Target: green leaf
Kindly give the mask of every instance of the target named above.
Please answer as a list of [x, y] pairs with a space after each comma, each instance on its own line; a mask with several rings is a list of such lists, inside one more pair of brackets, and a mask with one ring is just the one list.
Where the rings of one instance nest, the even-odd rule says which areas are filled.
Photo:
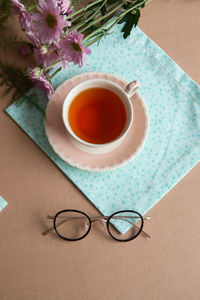
[[124, 33], [123, 36], [125, 40], [130, 34], [133, 27], [133, 26], [136, 27], [138, 23], [140, 16], [140, 11], [139, 9], [135, 9], [133, 14], [133, 12], [131, 12], [126, 15], [127, 17], [125, 21], [125, 24], [121, 31], [122, 32]]
[[122, 19], [118, 21], [118, 24], [120, 24], [127, 21], [129, 18], [129, 13], [125, 15]]

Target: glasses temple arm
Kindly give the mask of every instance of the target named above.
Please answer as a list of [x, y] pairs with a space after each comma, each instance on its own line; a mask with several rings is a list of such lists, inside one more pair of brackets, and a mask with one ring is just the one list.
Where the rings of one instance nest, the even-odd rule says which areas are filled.
[[[122, 217], [115, 217], [115, 219], [122, 219], [127, 222], [134, 226], [138, 229], [139, 229], [139, 227], [128, 220], [127, 220]], [[141, 233], [146, 236], [146, 237], [151, 238], [151, 236], [143, 230], [141, 230]], [[131, 217], [134, 218], [138, 218], [136, 217]]]
[[[149, 238], [151, 238], [151, 236], [142, 229], [141, 232], [143, 235]], [[126, 221], [133, 225], [134, 226], [138, 229], [140, 228], [136, 225], [127, 220], [124, 221]]]
[[[44, 232], [43, 231], [42, 235], [46, 235], [53, 230], [54, 230], [54, 227], [52, 227], [50, 228]], [[65, 220], [56, 225], [57, 226], [59, 226], [68, 221], [68, 219], [65, 219]], [[54, 217], [47, 216], [48, 219], [54, 219]]]

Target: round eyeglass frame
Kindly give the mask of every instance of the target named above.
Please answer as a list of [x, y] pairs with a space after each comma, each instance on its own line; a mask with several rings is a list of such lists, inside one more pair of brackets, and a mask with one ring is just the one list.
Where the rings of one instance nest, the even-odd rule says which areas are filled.
[[[55, 230], [59, 237], [60, 237], [65, 240], [70, 241], [77, 241], [82, 239], [86, 237], [90, 231], [93, 220], [91, 220], [90, 216], [86, 213], [82, 211], [74, 209], [66, 209], [68, 210], [63, 210], [58, 212], [55, 216], [53, 221], [53, 225]], [[136, 238], [141, 232], [143, 228], [144, 222], [142, 215], [138, 212], [131, 210], [120, 210], [122, 211], [118, 211], [110, 215], [106, 221], [106, 224], [107, 230], [110, 236], [115, 240], [121, 242], [127, 242], [132, 240]], [[57, 230], [56, 221], [57, 217], [61, 214], [66, 212], [74, 212], [79, 213], [87, 217], [87, 218], [89, 222], [89, 226], [85, 234], [82, 236], [76, 239], [71, 239], [64, 236]], [[114, 215], [121, 213], [125, 213], [123, 212], [129, 212], [137, 214], [140, 217], [141, 221], [141, 225], [136, 235], [128, 239], [117, 239], [111, 232], [109, 227], [110, 225], [114, 226], [110, 221]], [[103, 220], [103, 215], [102, 218]], [[133, 225], [134, 227], [134, 224]]]
[[[60, 237], [65, 240], [70, 241], [77, 241], [82, 239], [90, 232], [91, 228], [91, 222], [92, 224], [91, 218], [84, 212], [79, 210], [71, 209], [67, 209], [69, 210], [64, 210], [60, 211], [55, 215], [53, 223], [54, 227], [55, 230], [59, 237]], [[84, 235], [76, 239], [73, 239], [67, 238], [60, 233], [57, 229], [56, 222], [57, 217], [61, 214], [65, 212], [76, 212], [81, 214], [87, 217], [88, 221], [89, 221], [89, 225], [88, 229]]]
[[[123, 242], [127, 242], [132, 240], [136, 238], [141, 232], [143, 228], [144, 222], [143, 218], [141, 214], [135, 211], [131, 210], [121, 210], [116, 212], [111, 215], [110, 216], [107, 220], [107, 228], [108, 232], [113, 239], [117, 241]], [[140, 228], [135, 236], [132, 237], [128, 239], [118, 239], [114, 236], [112, 234], [109, 227], [111, 223], [112, 226], [114, 226], [110, 221], [114, 215], [115, 216], [116, 214], [123, 213], [125, 212], [129, 212], [137, 214], [140, 218], [141, 220], [141, 224]], [[134, 224], [133, 225], [134, 227]]]

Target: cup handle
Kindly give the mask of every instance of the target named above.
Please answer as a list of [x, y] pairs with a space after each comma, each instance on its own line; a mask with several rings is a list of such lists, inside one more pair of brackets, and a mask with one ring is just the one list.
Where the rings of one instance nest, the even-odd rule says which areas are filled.
[[130, 97], [139, 89], [140, 85], [140, 83], [136, 80], [135, 80], [131, 82], [126, 85], [125, 90], [125, 91], [128, 95]]

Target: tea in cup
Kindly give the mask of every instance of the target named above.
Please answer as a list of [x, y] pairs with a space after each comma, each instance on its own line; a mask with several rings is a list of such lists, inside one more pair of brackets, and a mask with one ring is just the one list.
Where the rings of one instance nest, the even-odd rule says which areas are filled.
[[103, 79], [90, 79], [79, 84], [70, 91], [64, 100], [62, 113], [63, 121], [71, 141], [74, 145], [83, 151], [94, 154], [103, 154], [112, 151], [121, 144], [131, 127], [134, 117], [133, 109], [130, 97], [139, 87], [139, 83], [135, 80], [126, 86], [125, 90], [115, 83], [109, 80]]

